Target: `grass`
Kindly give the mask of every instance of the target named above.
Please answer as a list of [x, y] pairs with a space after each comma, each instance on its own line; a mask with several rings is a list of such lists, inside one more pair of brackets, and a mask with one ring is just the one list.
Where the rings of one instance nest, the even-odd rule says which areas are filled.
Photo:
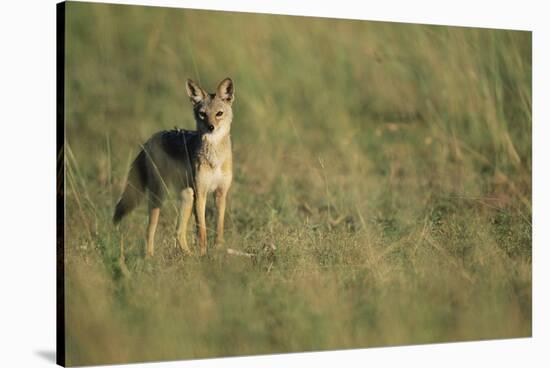
[[[527, 32], [154, 8], [71, 3], [67, 7], [66, 110], [66, 348], [68, 365], [97, 364], [381, 346], [531, 336], [531, 34]], [[235, 167], [226, 224], [226, 247], [257, 254], [253, 260], [210, 251], [208, 258], [182, 257], [175, 248], [176, 201], [168, 201], [161, 212], [155, 259], [144, 261], [145, 204], [129, 216], [118, 231], [110, 224], [114, 204], [124, 185], [127, 170], [141, 143], [156, 131], [173, 127], [194, 128], [184, 82], [190, 76], [211, 91], [219, 80], [231, 75], [237, 88], [232, 131]], [[122, 278], [118, 263], [118, 247], [123, 240], [131, 279]], [[207, 215], [209, 244], [213, 243], [214, 215], [212, 210]]]

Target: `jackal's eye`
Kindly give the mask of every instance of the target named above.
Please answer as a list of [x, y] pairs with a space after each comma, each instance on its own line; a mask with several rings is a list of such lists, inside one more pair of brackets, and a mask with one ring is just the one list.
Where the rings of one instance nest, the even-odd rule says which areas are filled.
[[201, 120], [203, 120], [207, 117], [206, 116], [205, 112], [201, 111], [199, 111], [198, 115]]
[[216, 117], [221, 117], [223, 115], [223, 111], [219, 111], [216, 113]]

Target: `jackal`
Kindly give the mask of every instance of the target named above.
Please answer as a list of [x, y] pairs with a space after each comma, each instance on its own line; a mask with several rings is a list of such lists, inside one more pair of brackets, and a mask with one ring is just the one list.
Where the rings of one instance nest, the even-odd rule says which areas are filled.
[[232, 105], [234, 98], [234, 83], [229, 77], [220, 82], [214, 95], [207, 93], [196, 83], [189, 79], [186, 84], [187, 93], [192, 103], [196, 127], [194, 131], [177, 129], [158, 132], [145, 142], [131, 166], [125, 188], [116, 206], [113, 218], [114, 224], [118, 224], [123, 217], [136, 207], [146, 191], [149, 199], [149, 219], [146, 242], [146, 257], [154, 256], [154, 239], [162, 202], [166, 197], [168, 188], [172, 187], [180, 194], [181, 204], [176, 235], [177, 242], [182, 251], [190, 253], [186, 238], [187, 225], [193, 205], [198, 234], [198, 242], [201, 256], [206, 254], [207, 244], [205, 217], [206, 200], [208, 192], [214, 192], [217, 210], [217, 222], [216, 245], [223, 244], [224, 218], [227, 194], [232, 181], [232, 157], [230, 131], [233, 116]]

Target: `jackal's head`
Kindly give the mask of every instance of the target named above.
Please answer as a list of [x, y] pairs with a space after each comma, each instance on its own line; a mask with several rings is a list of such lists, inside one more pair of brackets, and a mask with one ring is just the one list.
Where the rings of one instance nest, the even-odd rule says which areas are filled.
[[229, 134], [232, 117], [232, 104], [234, 100], [234, 86], [233, 82], [230, 78], [226, 78], [219, 83], [215, 94], [211, 94], [206, 92], [196, 83], [188, 78], [186, 85], [187, 92], [193, 105], [194, 116], [197, 124], [197, 130], [204, 134], [210, 140], [215, 141]]

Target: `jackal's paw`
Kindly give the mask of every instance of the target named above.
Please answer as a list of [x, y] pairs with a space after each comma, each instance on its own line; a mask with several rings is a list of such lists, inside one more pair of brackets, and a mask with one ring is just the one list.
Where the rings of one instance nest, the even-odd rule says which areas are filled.
[[188, 256], [192, 255], [192, 253], [186, 242], [179, 240], [176, 241], [178, 249], [180, 250], [183, 255]]
[[191, 256], [192, 254], [192, 252], [189, 247], [185, 246], [180, 246], [179, 249], [182, 255], [187, 256]]
[[122, 257], [120, 258], [119, 259], [119, 265], [120, 271], [122, 276], [126, 278], [131, 278], [131, 274], [125, 263], [125, 261], [123, 257]]

